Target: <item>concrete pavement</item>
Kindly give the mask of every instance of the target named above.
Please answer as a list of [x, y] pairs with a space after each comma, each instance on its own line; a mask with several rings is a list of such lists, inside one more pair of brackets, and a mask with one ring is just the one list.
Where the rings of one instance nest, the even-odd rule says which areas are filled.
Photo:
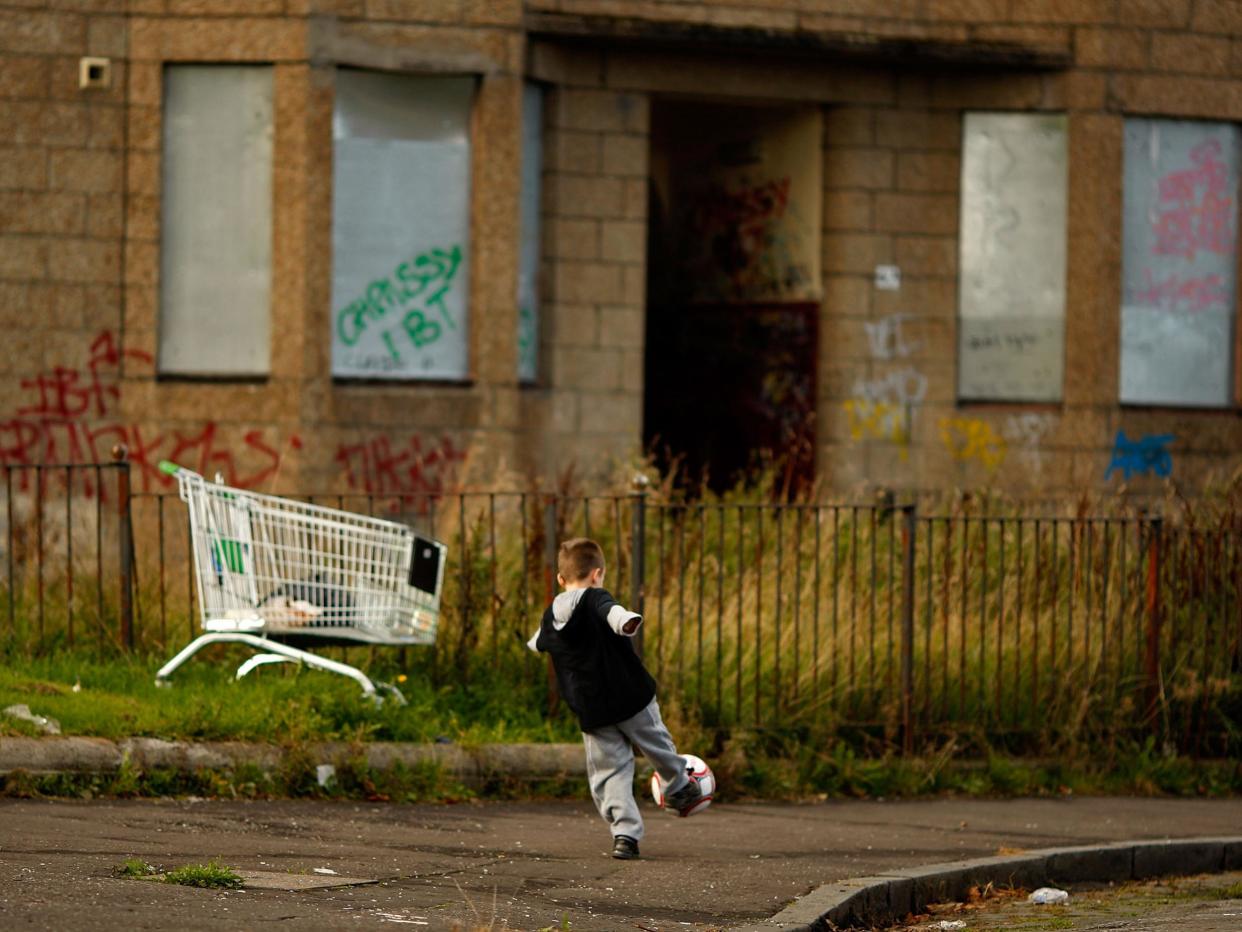
[[[409, 805], [290, 801], [0, 801], [0, 927], [8, 929], [251, 929], [277, 921], [298, 929], [380, 928], [399, 923], [432, 929], [473, 928], [620, 930], [720, 929], [764, 920], [821, 884], [895, 869], [1012, 850], [1130, 839], [1217, 836], [1242, 831], [1242, 800], [1072, 798], [1048, 800], [831, 801], [807, 804], [719, 804], [702, 816], [680, 821], [650, 809], [642, 861], [611, 860], [607, 831], [587, 802]], [[220, 893], [120, 878], [112, 873], [125, 857], [141, 857], [162, 869], [216, 858], [273, 886], [295, 887], [312, 878], [354, 878], [374, 883], [307, 890], [264, 889]]]

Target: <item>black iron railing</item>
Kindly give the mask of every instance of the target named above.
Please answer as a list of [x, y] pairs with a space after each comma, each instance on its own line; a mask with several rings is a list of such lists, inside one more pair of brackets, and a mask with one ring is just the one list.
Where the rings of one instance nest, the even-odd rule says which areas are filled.
[[[401, 655], [444, 683], [485, 675], [547, 683], [543, 664], [522, 646], [554, 592], [556, 543], [571, 535], [595, 536], [609, 557], [607, 587], [648, 619], [637, 645], [665, 694], [712, 726], [738, 728], [832, 725], [858, 728], [908, 751], [949, 732], [974, 729], [998, 741], [1017, 734], [1055, 745], [1059, 735], [1108, 730], [1155, 735], [1184, 748], [1212, 754], [1238, 750], [1242, 705], [1242, 607], [1238, 523], [1219, 514], [1208, 524], [1123, 513], [1103, 518], [973, 514], [964, 509], [924, 515], [913, 505], [663, 501], [648, 493], [589, 497], [503, 492], [408, 496], [337, 495], [304, 497], [319, 504], [400, 519], [451, 547], [437, 646]], [[186, 510], [173, 491], [131, 493], [126, 462], [93, 465], [4, 467], [3, 597], [10, 655], [95, 645], [100, 650], [172, 651], [195, 634], [198, 622]]]

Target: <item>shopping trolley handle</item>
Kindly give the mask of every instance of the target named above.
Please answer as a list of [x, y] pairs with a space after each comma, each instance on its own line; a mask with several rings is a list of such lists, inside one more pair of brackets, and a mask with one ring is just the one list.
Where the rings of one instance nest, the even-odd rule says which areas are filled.
[[200, 486], [203, 481], [201, 476], [191, 470], [166, 460], [161, 460], [158, 465], [160, 471], [176, 479], [179, 487], [179, 497], [188, 504], [191, 499], [191, 489]]

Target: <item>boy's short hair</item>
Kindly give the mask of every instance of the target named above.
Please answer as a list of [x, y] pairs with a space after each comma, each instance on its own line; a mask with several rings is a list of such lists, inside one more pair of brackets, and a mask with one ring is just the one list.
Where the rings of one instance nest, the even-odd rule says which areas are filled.
[[558, 553], [558, 574], [568, 581], [576, 582], [585, 578], [594, 570], [605, 566], [603, 550], [598, 543], [588, 538], [572, 538], [561, 543]]

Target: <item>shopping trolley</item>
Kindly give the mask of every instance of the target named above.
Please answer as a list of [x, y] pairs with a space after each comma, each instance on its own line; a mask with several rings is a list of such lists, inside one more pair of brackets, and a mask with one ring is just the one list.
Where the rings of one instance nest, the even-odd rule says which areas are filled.
[[189, 507], [191, 545], [203, 632], [156, 673], [156, 685], [167, 685], [174, 671], [204, 646], [220, 642], [244, 643], [260, 651], [239, 665], [237, 679], [264, 664], [294, 662], [347, 676], [360, 684], [365, 694], [379, 703], [382, 688], [404, 705], [404, 698], [396, 687], [370, 680], [360, 669], [313, 653], [307, 647], [367, 644], [394, 646], [433, 644], [436, 637], [447, 547], [398, 523], [230, 487], [165, 461], [159, 468], [178, 480], [180, 497]]

